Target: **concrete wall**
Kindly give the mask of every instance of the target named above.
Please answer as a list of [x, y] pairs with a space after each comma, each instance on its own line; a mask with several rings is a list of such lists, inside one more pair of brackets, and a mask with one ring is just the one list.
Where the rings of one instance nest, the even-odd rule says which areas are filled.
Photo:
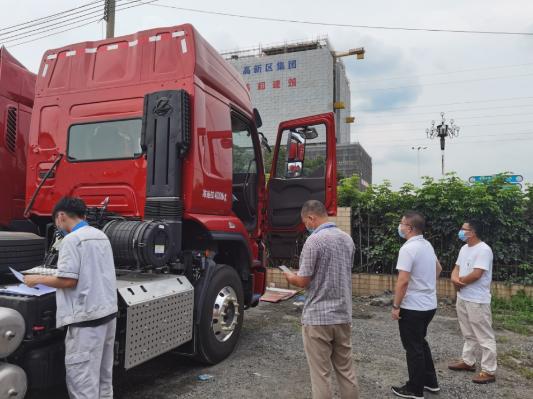
[[[354, 296], [363, 296], [378, 295], [387, 290], [394, 291], [396, 279], [396, 275], [360, 274], [352, 274], [352, 287]], [[492, 296], [502, 298], [509, 298], [520, 290], [524, 290], [528, 296], [533, 297], [533, 286], [527, 286], [515, 284], [510, 285], [500, 282], [492, 282]], [[300, 289], [296, 287], [289, 287], [282, 273], [279, 269], [268, 269], [267, 274], [267, 286], [274, 286], [278, 288], [287, 288]], [[449, 279], [442, 278], [438, 280], [437, 289], [437, 296], [440, 298], [455, 298], [455, 289]]]

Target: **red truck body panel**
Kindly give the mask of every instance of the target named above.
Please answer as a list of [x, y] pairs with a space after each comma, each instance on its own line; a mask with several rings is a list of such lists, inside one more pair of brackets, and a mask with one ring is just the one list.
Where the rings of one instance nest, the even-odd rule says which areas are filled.
[[26, 167], [26, 154], [28, 146], [28, 138], [30, 127], [31, 109], [33, 105], [36, 75], [32, 73], [22, 66], [4, 47], [0, 47], [0, 188], [0, 226], [8, 226], [14, 219], [23, 219]]

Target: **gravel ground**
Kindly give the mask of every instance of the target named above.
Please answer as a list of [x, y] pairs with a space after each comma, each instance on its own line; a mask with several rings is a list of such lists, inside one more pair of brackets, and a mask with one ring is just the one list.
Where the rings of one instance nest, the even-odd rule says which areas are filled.
[[[130, 371], [117, 389], [116, 399], [137, 399], [212, 398], [220, 399], [249, 398], [310, 398], [310, 382], [300, 332], [300, 311], [290, 300], [279, 304], [262, 303], [257, 307], [246, 312], [244, 326], [238, 348], [232, 356], [220, 364], [210, 367], [202, 367], [173, 354], [164, 355]], [[462, 341], [453, 307], [445, 306], [439, 310], [430, 327], [429, 340], [432, 349], [442, 391], [438, 396], [427, 393], [425, 398], [454, 399], [481, 399], [494, 398], [533, 399], [533, 380], [527, 380], [515, 369], [526, 366], [532, 367], [533, 337], [524, 337], [508, 331], [497, 331], [499, 355], [506, 365], [499, 368], [497, 383], [487, 385], [477, 385], [470, 382], [472, 374], [452, 372], [446, 369], [447, 362], [460, 354]], [[389, 308], [372, 306], [364, 299], [354, 299], [353, 342], [353, 351], [358, 370], [362, 398], [393, 398], [389, 387], [406, 381], [405, 357], [400, 341], [396, 323], [390, 320]], [[212, 379], [204, 382], [196, 381], [199, 374], [210, 374]], [[62, 397], [56, 393], [52, 397], [56, 399]]]

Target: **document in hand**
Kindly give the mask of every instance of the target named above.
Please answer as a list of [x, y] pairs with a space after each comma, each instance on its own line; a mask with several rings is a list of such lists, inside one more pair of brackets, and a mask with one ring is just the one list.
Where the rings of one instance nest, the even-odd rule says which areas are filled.
[[0, 286], [0, 294], [3, 293], [24, 295], [31, 296], [41, 296], [46, 294], [51, 293], [56, 291], [56, 289], [42, 285], [38, 285], [32, 289], [24, 284], [13, 284], [15, 285]]
[[0, 285], [0, 293], [7, 293], [24, 295], [31, 296], [41, 296], [56, 291], [55, 288], [48, 287], [44, 285], [39, 284], [32, 288], [24, 284], [24, 276], [19, 272], [11, 268], [9, 268], [12, 273], [22, 284], [6, 285], [8, 286], [2, 287]]

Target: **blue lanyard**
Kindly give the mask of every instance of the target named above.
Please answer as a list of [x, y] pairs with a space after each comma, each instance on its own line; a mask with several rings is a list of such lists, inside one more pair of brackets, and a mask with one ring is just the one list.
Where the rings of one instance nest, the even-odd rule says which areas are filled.
[[336, 224], [334, 223], [325, 223], [317, 228], [312, 234], [315, 234], [320, 231], [326, 229], [336, 227]]

